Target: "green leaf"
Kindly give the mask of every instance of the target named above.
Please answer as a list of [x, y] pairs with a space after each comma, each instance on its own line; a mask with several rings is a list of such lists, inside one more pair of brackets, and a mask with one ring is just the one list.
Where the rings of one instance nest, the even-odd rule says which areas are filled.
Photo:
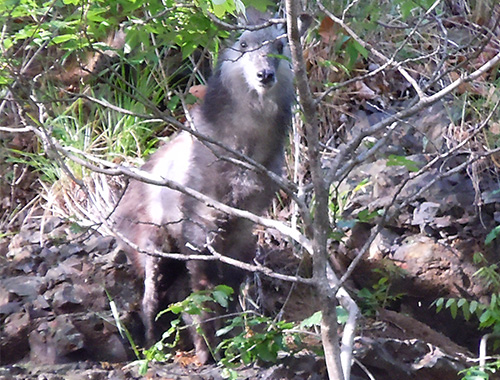
[[265, 341], [261, 344], [258, 344], [255, 349], [256, 349], [256, 353], [258, 357], [262, 360], [266, 362], [275, 362], [277, 357], [277, 352], [274, 352], [276, 351], [272, 349], [272, 342]]
[[473, 263], [476, 264], [487, 264], [487, 261], [484, 256], [481, 252], [475, 252], [473, 256]]
[[13, 82], [13, 79], [6, 76], [0, 76], [0, 85], [4, 85], [9, 84]]
[[227, 297], [228, 297], [234, 294], [234, 291], [232, 287], [225, 285], [219, 285], [215, 287], [214, 290], [225, 293]]
[[167, 108], [171, 111], [174, 111], [180, 103], [180, 97], [176, 95], [175, 95], [171, 97], [167, 104]]
[[219, 18], [221, 18], [227, 13], [232, 13], [236, 10], [236, 6], [235, 5], [232, 1], [224, 0], [212, 0], [212, 6], [214, 14]]
[[416, 8], [416, 4], [414, 1], [410, 0], [399, 0], [395, 3], [399, 5], [399, 7], [400, 11], [403, 18], [405, 20], [411, 15], [412, 11]]
[[236, 12], [238, 14], [245, 14], [245, 7], [244, 3], [240, 0], [234, 0]]
[[344, 324], [347, 322], [349, 315], [346, 309], [345, 310], [342, 306], [338, 306], [336, 307], [337, 313], [337, 322], [340, 324]]
[[477, 309], [479, 304], [478, 303], [478, 302], [474, 300], [472, 301], [471, 301], [469, 306], [469, 310], [472, 314], [476, 312]]
[[462, 312], [465, 320], [468, 321], [469, 321], [471, 315], [469, 307], [468, 308], [466, 304], [464, 308], [462, 308]]
[[52, 42], [55, 44], [60, 44], [68, 41], [77, 39], [77, 36], [73, 34], [67, 34], [63, 35], [57, 36], [52, 39]]
[[351, 229], [356, 225], [357, 221], [358, 220], [353, 220], [341, 219], [337, 221], [336, 226], [340, 229]]
[[11, 38], [10, 38], [7, 37], [3, 39], [3, 46], [4, 50], [8, 50], [9, 48], [13, 46], [13, 42]]
[[309, 328], [315, 326], [320, 326], [322, 318], [322, 311], [318, 311], [309, 317], [305, 319], [300, 323], [300, 327], [305, 328]]
[[366, 187], [372, 183], [373, 182], [368, 180], [370, 179], [366, 178], [365, 178], [354, 188], [353, 192], [355, 193], [362, 189], [366, 188]]
[[229, 296], [224, 292], [220, 291], [214, 291], [213, 294], [214, 300], [220, 305], [225, 308], [227, 308], [229, 303], [228, 300], [229, 300]]
[[479, 319], [480, 324], [484, 327], [488, 327], [491, 324], [489, 320], [491, 316], [491, 314], [490, 310], [486, 309], [481, 315]]
[[357, 216], [357, 219], [361, 222], [368, 222], [379, 215], [379, 210], [371, 211], [371, 212], [367, 209], [360, 211]]
[[355, 65], [359, 55], [359, 53], [356, 47], [356, 42], [350, 39], [345, 46], [345, 51], [348, 57], [348, 61], [346, 65], [350, 72], [354, 67]]
[[403, 156], [391, 155], [389, 155], [386, 165], [389, 166], [401, 166], [405, 167], [411, 172], [418, 172], [419, 170], [419, 164]]
[[234, 380], [238, 379], [239, 373], [235, 370], [227, 367], [227, 366], [222, 370], [221, 374], [224, 379], [233, 380]]
[[453, 319], [456, 319], [458, 309], [457, 304], [456, 302], [455, 302], [450, 305], [450, 313]]
[[495, 240], [500, 233], [500, 225], [498, 226], [496, 226], [493, 230], [489, 232], [485, 239], [485, 244], [487, 245], [491, 244], [492, 241]]
[[435, 301], [436, 309], [436, 311], [437, 313], [441, 311], [444, 304], [444, 298], [440, 298]]
[[262, 12], [264, 12], [270, 7], [275, 5], [276, 4], [269, 0], [243, 0], [243, 3], [247, 6], [251, 6]]
[[162, 315], [166, 312], [169, 311], [174, 313], [175, 314], [181, 314], [184, 309], [185, 308], [183, 303], [179, 302], [180, 303], [177, 303], [170, 305], [168, 309], [163, 311], [158, 314], [157, 318]]
[[107, 10], [106, 8], [93, 8], [92, 10], [87, 13], [87, 19], [94, 22], [102, 22], [108, 20], [108, 19], [105, 14]]
[[365, 288], [363, 288], [357, 292], [358, 297], [362, 298], [369, 299], [373, 298], [373, 294], [372, 293], [369, 289]]
[[446, 309], [450, 308], [453, 303], [456, 303], [456, 300], [452, 298], [451, 298], [447, 300], [445, 306]]
[[235, 326], [231, 324], [231, 325], [226, 326], [216, 331], [216, 336], [222, 336], [233, 330], [235, 327]]
[[487, 380], [489, 379], [489, 375], [485, 372], [476, 368], [470, 368], [472, 369], [467, 369], [459, 372], [460, 375], [466, 375], [461, 379], [464, 380]]
[[344, 232], [340, 230], [333, 230], [329, 233], [328, 238], [329, 238], [336, 241], [342, 241], [342, 239], [346, 236]]
[[358, 42], [353, 40], [353, 46], [357, 52], [358, 52], [365, 58], [367, 58], [369, 54], [369, 51], [365, 48], [359, 43]]

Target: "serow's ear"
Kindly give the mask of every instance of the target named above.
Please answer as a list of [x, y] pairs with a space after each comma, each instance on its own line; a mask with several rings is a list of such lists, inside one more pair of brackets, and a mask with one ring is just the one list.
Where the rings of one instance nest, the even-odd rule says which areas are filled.
[[243, 25], [257, 25], [262, 24], [268, 21], [271, 16], [269, 13], [263, 13], [252, 7], [247, 7], [246, 10], [246, 14], [242, 17], [238, 17], [238, 21]]
[[298, 17], [298, 26], [300, 37], [301, 35], [302, 37], [312, 24], [313, 20], [312, 16], [306, 13], [301, 13]]

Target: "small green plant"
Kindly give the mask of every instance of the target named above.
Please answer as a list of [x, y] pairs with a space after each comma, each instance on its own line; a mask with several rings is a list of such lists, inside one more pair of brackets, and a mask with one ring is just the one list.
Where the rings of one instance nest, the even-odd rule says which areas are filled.
[[[500, 336], [500, 276], [497, 264], [489, 264], [484, 255], [480, 253], [476, 253], [473, 258], [473, 262], [481, 266], [473, 275], [479, 278], [483, 281], [485, 288], [490, 289], [492, 292], [489, 303], [483, 303], [476, 300], [468, 300], [464, 298], [439, 298], [433, 302], [437, 313], [447, 308], [454, 320], [460, 311], [463, 318], [467, 321], [474, 317], [477, 319], [479, 329], [488, 329], [492, 330], [492, 336]], [[500, 367], [500, 359], [493, 362], [489, 363], [482, 368], [476, 367], [472, 367], [459, 373], [464, 376], [461, 380], [470, 380], [489, 379], [488, 372], [495, 373]], [[496, 350], [500, 347], [500, 340], [496, 339], [493, 344], [493, 349]]]
[[[148, 349], [144, 351], [144, 358], [140, 362], [140, 374], [144, 375], [151, 361], [165, 361], [171, 358], [171, 354], [165, 351], [168, 349], [172, 349], [179, 343], [181, 331], [187, 327], [182, 325], [181, 320], [183, 312], [190, 315], [199, 315], [211, 309], [206, 305], [212, 303], [216, 303], [224, 308], [228, 307], [230, 299], [234, 291], [229, 287], [224, 285], [220, 285], [211, 290], [205, 290], [192, 293], [184, 300], [171, 305], [166, 309], [157, 314], [156, 320], [166, 313], [173, 313], [178, 317], [171, 321], [171, 327], [163, 333], [161, 340]], [[195, 326], [198, 333], [203, 336], [203, 330], [199, 326]], [[210, 350], [213, 348], [207, 345]]]
[[330, 189], [329, 200], [329, 211], [332, 224], [336, 226], [330, 233], [329, 237], [334, 240], [340, 241], [347, 236], [346, 235], [345, 231], [353, 228], [358, 223], [369, 223], [381, 213], [379, 209], [374, 210], [364, 209], [358, 212], [353, 217], [345, 218], [344, 216], [344, 212], [351, 207], [356, 196], [360, 193], [364, 193], [372, 183], [367, 177], [358, 183], [354, 188], [350, 188], [340, 191], [337, 185], [332, 185]]
[[436, 308], [436, 312], [440, 312], [443, 309], [449, 309], [452, 317], [456, 319], [459, 309], [466, 321], [470, 320], [472, 316], [476, 316], [478, 320], [480, 329], [488, 328], [492, 327], [495, 333], [500, 333], [500, 276], [497, 264], [489, 264], [484, 255], [480, 253], [476, 253], [473, 258], [473, 262], [482, 266], [472, 275], [479, 278], [483, 281], [484, 286], [492, 292], [489, 303], [482, 303], [475, 300], [468, 300], [464, 298], [438, 298], [433, 304]]
[[[280, 321], [252, 312], [245, 312], [231, 319], [228, 324], [217, 332], [218, 337], [227, 335], [231, 332], [237, 331], [236, 335], [224, 339], [218, 346], [216, 352], [221, 353], [222, 358], [219, 362], [225, 377], [231, 379], [237, 379], [236, 368], [241, 365], [247, 365], [254, 362], [275, 363], [279, 357], [292, 356], [306, 347], [320, 355], [324, 355], [318, 338], [314, 346], [304, 337], [317, 337], [315, 332], [309, 333], [308, 330], [320, 328], [322, 316], [319, 311], [299, 323]], [[347, 312], [338, 305], [337, 310], [338, 322], [342, 324], [347, 321]]]
[[367, 316], [373, 316], [378, 308], [385, 308], [389, 306], [394, 302], [400, 299], [404, 296], [404, 293], [393, 293], [391, 290], [392, 283], [394, 279], [404, 277], [405, 271], [390, 262], [386, 262], [383, 268], [374, 269], [373, 271], [380, 276], [379, 280], [374, 284], [372, 285], [371, 289], [367, 288], [363, 288], [356, 294], [360, 299], [360, 306], [363, 314]]
[[473, 262], [477, 265], [482, 266], [472, 275], [479, 278], [483, 281], [484, 286], [492, 292], [489, 303], [484, 303], [474, 300], [468, 300], [464, 298], [438, 298], [433, 304], [436, 308], [436, 312], [440, 312], [443, 308], [449, 310], [452, 317], [455, 318], [460, 310], [465, 320], [470, 320], [472, 316], [476, 316], [478, 320], [480, 329], [488, 328], [492, 327], [495, 333], [500, 333], [500, 276], [497, 264], [489, 264], [484, 255], [480, 253], [476, 253], [473, 258]]
[[222, 341], [217, 348], [217, 352], [223, 353], [219, 364], [225, 368], [227, 373], [231, 373], [231, 369], [242, 364], [246, 365], [256, 361], [271, 362], [276, 362], [279, 352], [288, 352], [290, 347], [286, 344], [285, 335], [294, 327], [293, 323], [282, 321], [275, 321], [268, 317], [251, 313], [242, 313], [231, 320], [228, 325], [217, 332], [217, 336], [223, 336], [236, 329], [240, 331], [236, 336], [232, 336]]
[[473, 276], [480, 278], [483, 282], [485, 286], [492, 292], [500, 293], [500, 274], [498, 271], [499, 268], [497, 263], [490, 264], [487, 260], [482, 253], [475, 253], [473, 257], [473, 263], [481, 267], [475, 272]]
[[[443, 308], [449, 310], [451, 315], [455, 320], [460, 310], [465, 320], [469, 321], [474, 315], [478, 320], [480, 329], [493, 328], [494, 333], [500, 333], [500, 295], [494, 292], [491, 296], [489, 304], [479, 302], [475, 300], [470, 301], [464, 298], [451, 298], [447, 299], [443, 298], [439, 298], [433, 303], [436, 308], [436, 312], [440, 312]], [[500, 346], [499, 342], [495, 344], [495, 349]]]
[[51, 159], [43, 155], [38, 152], [36, 153], [20, 151], [21, 150], [9, 149], [10, 153], [6, 160], [7, 162], [25, 165], [35, 172], [39, 173], [42, 181], [49, 183], [54, 183], [62, 177], [62, 170], [53, 159]]
[[465, 369], [459, 372], [459, 376], [460, 375], [464, 376], [460, 380], [489, 380], [490, 378], [489, 373], [495, 373], [500, 370], [500, 360], [495, 362], [486, 364], [483, 369], [479, 366], [476, 366]]
[[408, 171], [413, 172], [418, 172], [420, 168], [420, 164], [403, 156], [394, 155], [390, 154], [387, 160], [386, 166], [400, 166], [405, 167]]
[[492, 243], [500, 234], [500, 225], [492, 229], [488, 234], [485, 239], [485, 244], [488, 245]]
[[[230, 379], [238, 379], [238, 373], [236, 368], [242, 365], [247, 365], [257, 361], [275, 363], [279, 356], [291, 356], [305, 348], [315, 351], [319, 356], [323, 354], [317, 330], [321, 324], [322, 315], [319, 311], [299, 323], [280, 321], [262, 315], [252, 311], [239, 313], [227, 321], [226, 325], [217, 331], [217, 336], [224, 338], [212, 353], [215, 358], [218, 354], [221, 358], [218, 363], [224, 377]], [[172, 313], [177, 316], [171, 322], [170, 328], [164, 332], [161, 339], [148, 349], [139, 350], [130, 333], [121, 321], [116, 305], [107, 292], [113, 317], [117, 328], [122, 337], [128, 341], [137, 359], [140, 374], [145, 375], [151, 362], [164, 362], [171, 359], [173, 350], [179, 343], [181, 331], [189, 326], [182, 325], [182, 314], [199, 315], [204, 312], [210, 311], [209, 305], [217, 304], [226, 309], [233, 294], [233, 289], [224, 285], [220, 285], [211, 290], [207, 290], [195, 292], [182, 301], [173, 304], [158, 314], [156, 319], [167, 313]], [[338, 323], [343, 324], [347, 321], [348, 313], [339, 305], [337, 309]], [[199, 334], [203, 335], [203, 331], [196, 325]]]
[[[189, 326], [182, 326], [182, 314], [186, 313], [190, 315], [199, 315], [203, 312], [210, 310], [206, 303], [215, 303], [225, 308], [227, 307], [233, 293], [233, 289], [224, 285], [220, 285], [211, 290], [207, 290], [195, 292], [182, 301], [172, 304], [166, 309], [157, 314], [156, 320], [166, 313], [172, 313], [178, 316], [172, 320], [170, 328], [164, 332], [161, 339], [148, 349], [139, 350], [127, 328], [123, 324], [120, 319], [116, 305], [106, 290], [110, 305], [111, 311], [117, 328], [121, 336], [127, 339], [134, 353], [138, 360], [136, 362], [139, 366], [139, 375], [145, 375], [150, 363], [155, 361], [160, 362], [164, 362], [172, 358], [171, 349], [176, 347], [180, 340], [180, 332]], [[203, 335], [203, 331], [196, 325], [198, 333]]]

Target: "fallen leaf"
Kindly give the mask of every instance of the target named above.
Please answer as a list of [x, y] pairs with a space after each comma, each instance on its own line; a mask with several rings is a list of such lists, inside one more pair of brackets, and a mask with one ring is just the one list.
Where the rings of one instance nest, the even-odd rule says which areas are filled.
[[178, 351], [177, 351], [174, 357], [174, 362], [185, 367], [189, 366], [189, 365], [193, 364], [197, 366], [201, 366], [201, 364], [198, 359], [195, 353], [194, 352]]
[[373, 99], [377, 97], [377, 95], [375, 91], [374, 91], [364, 83], [362, 82], [357, 82], [356, 85], [357, 93], [360, 98], [365, 99]]
[[335, 27], [335, 24], [331, 18], [327, 16], [325, 16], [321, 22], [318, 33], [321, 37], [322, 38], [322, 42], [327, 44], [332, 42], [336, 39], [336, 35], [334, 27]]

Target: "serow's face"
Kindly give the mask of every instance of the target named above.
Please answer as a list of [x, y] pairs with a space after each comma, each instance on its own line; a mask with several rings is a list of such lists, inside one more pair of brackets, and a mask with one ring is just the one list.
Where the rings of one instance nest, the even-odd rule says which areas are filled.
[[284, 37], [278, 38], [279, 34], [276, 33], [276, 28], [268, 28], [257, 31], [248, 31], [244, 32], [235, 45], [231, 48], [234, 61], [232, 64], [236, 66], [243, 76], [250, 89], [260, 93], [264, 93], [274, 87], [277, 82], [281, 64], [289, 64], [283, 58], [286, 46], [286, 40]]

